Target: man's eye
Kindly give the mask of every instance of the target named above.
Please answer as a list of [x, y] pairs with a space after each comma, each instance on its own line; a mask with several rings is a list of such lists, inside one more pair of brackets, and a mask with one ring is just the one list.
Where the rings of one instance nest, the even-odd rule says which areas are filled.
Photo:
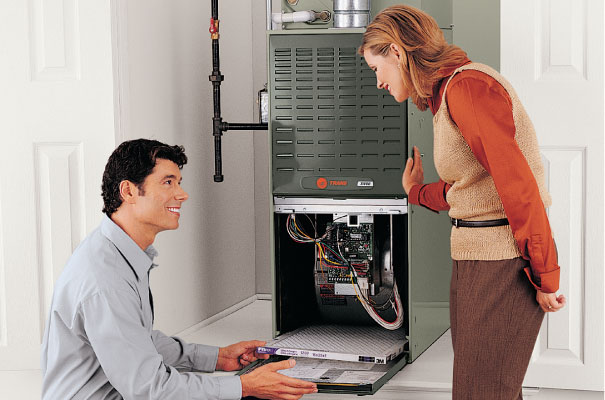
[[172, 180], [167, 180], [163, 183], [170, 185], [172, 184]]

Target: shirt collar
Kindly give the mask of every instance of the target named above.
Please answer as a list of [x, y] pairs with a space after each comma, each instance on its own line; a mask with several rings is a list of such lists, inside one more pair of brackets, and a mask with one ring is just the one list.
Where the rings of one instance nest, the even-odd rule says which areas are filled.
[[135, 242], [134, 240], [106, 215], [104, 215], [101, 225], [101, 233], [111, 241], [130, 265], [139, 279], [147, 274], [149, 270], [157, 265], [153, 263], [153, 259], [159, 254], [152, 245], [143, 251]]
[[428, 100], [428, 104], [429, 108], [434, 115], [437, 112], [440, 106], [443, 93], [445, 87], [444, 83], [448, 81], [447, 80], [454, 72], [457, 69], [464, 65], [471, 63], [471, 59], [466, 58], [463, 62], [458, 65], [454, 67], [446, 68], [442, 69], [438, 72], [441, 76], [443, 78], [436, 82], [432, 90], [433, 95]]

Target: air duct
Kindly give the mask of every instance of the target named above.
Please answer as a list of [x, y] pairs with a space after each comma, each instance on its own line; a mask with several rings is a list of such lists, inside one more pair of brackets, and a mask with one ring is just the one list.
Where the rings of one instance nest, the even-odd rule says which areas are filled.
[[370, 21], [370, 0], [333, 0], [334, 20], [334, 28], [357, 28], [366, 27]]

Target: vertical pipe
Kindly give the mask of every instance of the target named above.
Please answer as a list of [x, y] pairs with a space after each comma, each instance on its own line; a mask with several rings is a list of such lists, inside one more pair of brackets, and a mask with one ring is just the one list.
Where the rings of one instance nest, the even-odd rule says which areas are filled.
[[221, 146], [222, 140], [222, 123], [220, 101], [220, 87], [221, 81], [225, 78], [220, 74], [219, 51], [219, 45], [218, 4], [218, 0], [211, 0], [211, 23], [210, 30], [212, 41], [212, 63], [213, 67], [212, 74], [209, 78], [213, 86], [213, 103], [214, 107], [213, 124], [214, 147], [215, 153], [215, 167], [214, 182], [222, 182], [224, 178], [222, 171], [222, 150]]
[[[212, 73], [209, 77], [213, 87], [213, 104], [214, 108], [213, 121], [213, 130], [215, 157], [215, 167], [214, 182], [221, 182], [225, 179], [222, 173], [222, 139], [223, 131], [230, 129], [230, 124], [222, 121], [221, 114], [220, 86], [224, 78], [220, 71], [219, 44], [218, 0], [211, 0], [211, 18], [209, 31], [210, 31], [212, 42]], [[256, 124], [252, 123], [237, 123], [231, 125], [231, 129], [238, 130], [256, 130], [254, 129], [264, 130], [268, 129], [266, 123], [260, 123]], [[267, 5], [271, 4], [271, 0], [268, 0]]]
[[272, 0], [266, 0], [266, 29], [269, 30], [267, 31], [272, 30]]

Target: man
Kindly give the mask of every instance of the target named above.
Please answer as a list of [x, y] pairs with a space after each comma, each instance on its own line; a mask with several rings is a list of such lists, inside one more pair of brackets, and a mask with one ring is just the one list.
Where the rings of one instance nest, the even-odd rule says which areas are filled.
[[214, 377], [187, 372], [178, 372], [176, 368], [192, 371], [237, 370], [260, 357], [254, 350], [265, 342], [255, 341], [240, 342], [223, 348], [187, 343], [153, 330], [153, 301], [149, 287], [149, 272], [154, 266], [153, 259], [157, 254], [152, 244], [159, 231], [178, 229], [181, 205], [189, 196], [181, 187], [181, 170], [187, 159], [182, 146], [171, 146], [152, 140], [140, 139], [122, 143], [110, 156], [103, 175], [102, 192], [105, 215], [100, 226], [89, 235], [74, 252], [56, 283], [42, 348], [43, 400], [90, 399], [236, 399], [245, 396], [280, 399], [294, 399], [316, 391], [316, 384], [284, 376], [275, 371], [292, 367], [294, 362], [284, 361], [263, 366], [246, 375]]

